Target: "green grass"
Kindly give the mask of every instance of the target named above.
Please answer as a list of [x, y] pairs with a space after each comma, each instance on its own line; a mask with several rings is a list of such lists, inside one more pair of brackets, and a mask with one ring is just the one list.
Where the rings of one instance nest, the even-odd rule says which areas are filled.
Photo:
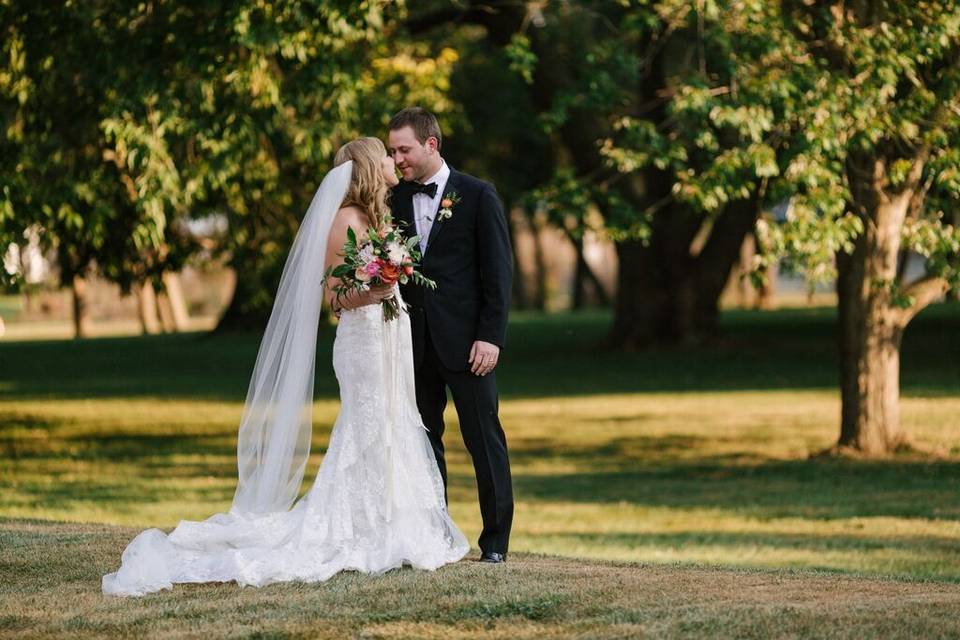
[[[818, 636], [908, 635], [911, 624], [923, 624], [930, 637], [953, 634], [960, 602], [960, 551], [960, 304], [929, 308], [910, 326], [903, 342], [903, 422], [922, 446], [942, 452], [939, 457], [900, 456], [882, 461], [808, 459], [836, 440], [839, 412], [833, 311], [827, 309], [725, 313], [723, 342], [705, 349], [662, 349], [635, 354], [600, 349], [610, 318], [602, 312], [541, 317], [516, 313], [499, 374], [501, 417], [510, 442], [517, 506], [510, 567], [494, 584], [471, 562], [430, 574], [402, 571], [374, 580], [348, 575], [321, 586], [281, 585], [258, 591], [225, 586], [184, 587], [138, 604], [100, 598], [98, 576], [115, 568], [124, 545], [138, 529], [205, 517], [228, 506], [235, 486], [235, 433], [259, 336], [198, 334], [77, 341], [0, 342], [0, 612], [0, 631], [49, 634], [202, 634], [217, 617], [231, 617], [230, 635], [254, 637], [257, 629], [292, 634], [330, 627], [332, 636], [362, 632], [372, 637], [610, 635]], [[448, 415], [452, 515], [474, 541], [480, 529], [472, 472], [451, 411]], [[319, 340], [314, 445], [308, 481], [320, 462], [337, 409], [336, 384], [329, 364], [332, 330], [324, 327]], [[77, 603], [61, 612], [56, 603], [66, 597]], [[867, 594], [859, 600], [837, 595], [850, 590]]]
[[817, 638], [955, 638], [960, 591], [956, 585], [882, 580], [812, 571], [758, 571], [580, 561], [516, 553], [506, 566], [494, 567], [466, 560], [433, 573], [408, 570], [394, 571], [375, 579], [351, 573], [338, 575], [323, 585], [279, 584], [259, 589], [220, 585], [185, 585], [141, 599], [111, 599], [98, 593], [98, 574], [116, 563], [116, 554], [135, 530], [92, 525], [55, 525], [44, 522], [10, 522], [0, 525], [0, 556], [6, 574], [0, 588], [0, 636], [44, 637], [283, 638], [503, 638], [507, 639], [664, 637]]

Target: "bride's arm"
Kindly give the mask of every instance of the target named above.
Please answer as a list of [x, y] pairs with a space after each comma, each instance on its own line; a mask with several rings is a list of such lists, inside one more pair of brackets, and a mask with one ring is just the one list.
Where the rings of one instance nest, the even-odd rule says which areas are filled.
[[[359, 210], [351, 206], [342, 208], [338, 211], [329, 232], [324, 269], [324, 274], [332, 266], [340, 263], [343, 247], [347, 240], [347, 230], [352, 227], [357, 237], [362, 237], [366, 233], [364, 219]], [[355, 309], [362, 306], [379, 303], [385, 298], [391, 296], [393, 288], [388, 286], [372, 286], [369, 290], [361, 292], [351, 291], [337, 299], [335, 288], [340, 284], [340, 279], [332, 276], [328, 279], [324, 295], [329, 306], [335, 313], [345, 309]]]

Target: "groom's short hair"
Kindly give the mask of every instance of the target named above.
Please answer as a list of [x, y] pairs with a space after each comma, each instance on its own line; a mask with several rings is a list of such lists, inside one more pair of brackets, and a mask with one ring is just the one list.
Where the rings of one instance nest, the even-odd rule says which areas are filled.
[[442, 136], [438, 120], [430, 111], [418, 106], [406, 108], [397, 113], [390, 121], [388, 127], [390, 131], [398, 130], [406, 126], [410, 126], [419, 142], [423, 145], [429, 137], [435, 137], [437, 141], [437, 149], [440, 149], [442, 142]]

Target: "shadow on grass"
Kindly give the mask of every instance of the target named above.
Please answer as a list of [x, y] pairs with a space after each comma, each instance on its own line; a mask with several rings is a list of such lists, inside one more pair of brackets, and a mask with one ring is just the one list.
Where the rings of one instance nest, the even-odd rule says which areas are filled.
[[[17, 438], [0, 438], [0, 458], [15, 459], [44, 459], [67, 458], [73, 461], [109, 460], [113, 462], [138, 461], [166, 456], [205, 456], [226, 454], [229, 446], [235, 442], [235, 434], [221, 437], [187, 437], [180, 435], [165, 435], [140, 433], [135, 435], [94, 435], [90, 434], [74, 435], [59, 439]], [[0, 433], [4, 420], [0, 416]]]
[[812, 535], [792, 534], [685, 530], [677, 533], [563, 533], [557, 535], [574, 542], [599, 549], [605, 547], [635, 548], [646, 547], [660, 549], [668, 548], [677, 549], [687, 547], [725, 547], [743, 549], [752, 547], [786, 551], [797, 550], [824, 551], [855, 551], [888, 550], [915, 551], [925, 553], [937, 551], [947, 554], [960, 553], [960, 542], [952, 538], [929, 536], [909, 536], [872, 538], [867, 535], [857, 536], [830, 534], [816, 534]]
[[[768, 389], [836, 388], [837, 365], [834, 309], [825, 308], [759, 312], [732, 311], [722, 314], [724, 337], [719, 343], [695, 348], [653, 349], [636, 354], [598, 348], [606, 337], [611, 318], [606, 311], [549, 315], [514, 313], [498, 377], [504, 398], [575, 396], [612, 393]], [[260, 334], [196, 334], [0, 343], [0, 399], [155, 396], [243, 400], [259, 344]], [[904, 338], [901, 374], [904, 392], [917, 395], [956, 394], [960, 386], [960, 358], [943, 358], [946, 353], [960, 353], [960, 303], [937, 305], [923, 312], [909, 327]], [[337, 398], [337, 387], [330, 363], [334, 328], [323, 326], [318, 339], [316, 397]]]
[[[124, 504], [144, 504], [167, 501], [173, 502], [188, 499], [193, 502], [229, 502], [234, 493], [235, 485], [225, 486], [191, 487], [188, 498], [182, 488], [155, 483], [125, 482], [119, 478], [98, 483], [85, 479], [81, 481], [70, 481], [60, 480], [53, 484], [42, 482], [20, 482], [17, 486], [17, 506], [38, 509], [58, 509], [81, 503], [95, 505]], [[0, 506], [4, 506], [1, 497]]]
[[626, 503], [638, 506], [689, 509], [720, 509], [760, 518], [778, 518], [829, 519], [886, 516], [960, 520], [960, 500], [955, 489], [960, 485], [960, 462], [812, 460], [796, 460], [734, 465], [716, 461], [665, 465], [659, 468], [547, 475], [519, 474], [514, 475], [515, 490], [519, 499], [549, 502], [600, 503]]

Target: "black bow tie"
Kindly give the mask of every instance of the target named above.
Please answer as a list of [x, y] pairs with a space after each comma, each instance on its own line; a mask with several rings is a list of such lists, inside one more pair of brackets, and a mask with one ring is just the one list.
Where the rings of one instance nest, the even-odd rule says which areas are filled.
[[412, 183], [412, 188], [413, 194], [421, 193], [426, 194], [429, 198], [434, 198], [437, 192], [438, 187], [437, 183], [430, 183], [425, 185], [417, 183]]

